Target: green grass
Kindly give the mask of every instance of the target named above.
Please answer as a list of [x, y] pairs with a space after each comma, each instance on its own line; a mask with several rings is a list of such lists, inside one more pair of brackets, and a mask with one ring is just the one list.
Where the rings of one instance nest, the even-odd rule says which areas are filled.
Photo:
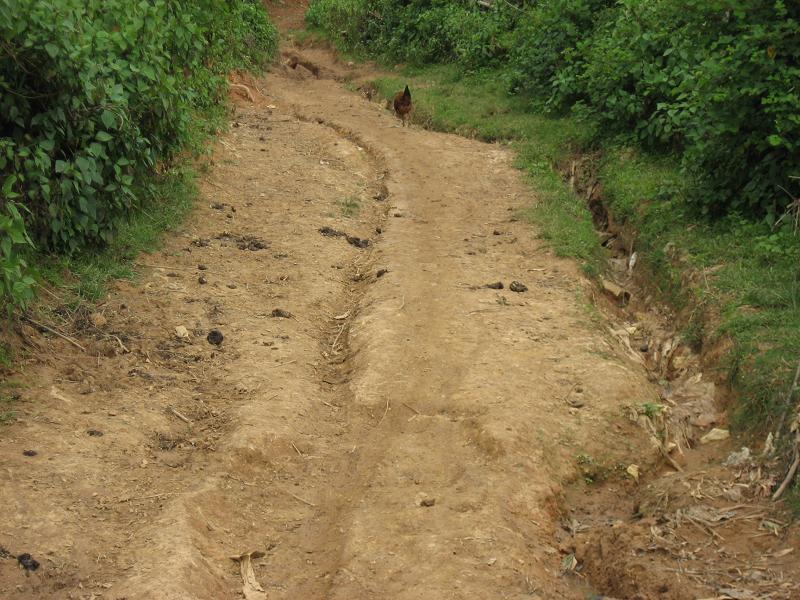
[[661, 296], [683, 315], [683, 340], [696, 350], [727, 338], [731, 348], [719, 366], [741, 397], [733, 411], [736, 426], [746, 429], [764, 429], [772, 425], [785, 410], [785, 397], [800, 357], [800, 235], [785, 226], [775, 231], [764, 222], [752, 222], [736, 216], [717, 220], [700, 218], [688, 209], [684, 200], [691, 184], [683, 182], [681, 171], [668, 158], [647, 156], [631, 150], [607, 149], [600, 171], [606, 202], [615, 218], [635, 231], [641, 264]]
[[604, 139], [590, 122], [571, 117], [557, 119], [535, 112], [524, 98], [507, 95], [503, 77], [496, 72], [466, 74], [453, 65], [437, 65], [400, 70], [375, 82], [381, 94], [388, 99], [409, 82], [415, 103], [414, 122], [430, 129], [452, 132], [486, 141], [508, 142], [517, 154], [517, 166], [527, 174], [537, 201], [520, 215], [536, 224], [539, 235], [550, 243], [558, 254], [577, 258], [589, 274], [600, 273], [605, 262], [586, 204], [567, 187], [559, 170], [570, 158], [588, 149], [601, 156], [597, 167], [605, 202], [615, 222], [629, 229], [635, 237], [638, 256], [637, 269], [646, 274], [659, 299], [670, 304], [681, 316], [683, 339], [696, 350], [727, 337], [730, 349], [719, 365], [741, 398], [734, 410], [735, 424], [744, 429], [767, 429], [784, 410], [785, 396], [800, 356], [800, 237], [786, 228], [774, 233], [767, 225], [733, 217], [718, 221], [693, 214], [685, 200], [692, 188], [673, 157], [650, 155]]
[[358, 199], [354, 197], [349, 197], [344, 199], [343, 199], [338, 202], [340, 209], [342, 215], [347, 218], [351, 218], [358, 215], [361, 205]]
[[19, 393], [14, 390], [22, 387], [16, 382], [8, 381], [0, 382], [0, 426], [11, 423], [17, 417], [17, 411], [13, 408], [20, 398]]
[[160, 177], [153, 195], [130, 219], [121, 226], [114, 240], [105, 249], [86, 252], [69, 257], [59, 256], [39, 256], [35, 258], [35, 263], [44, 280], [58, 288], [69, 304], [79, 304], [85, 302], [95, 302], [105, 295], [108, 283], [116, 279], [133, 279], [136, 273], [135, 262], [141, 253], [151, 251], [157, 248], [165, 232], [172, 230], [180, 224], [191, 209], [197, 197], [196, 174], [193, 169], [185, 166], [173, 169]]
[[0, 369], [9, 367], [12, 363], [13, 357], [10, 349], [9, 349], [4, 345], [0, 342]]

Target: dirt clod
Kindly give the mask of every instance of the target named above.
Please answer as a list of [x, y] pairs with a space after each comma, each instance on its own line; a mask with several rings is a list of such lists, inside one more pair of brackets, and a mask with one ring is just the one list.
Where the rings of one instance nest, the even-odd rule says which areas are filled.
[[294, 316], [288, 311], [282, 309], [276, 308], [271, 313], [272, 318], [283, 318], [288, 319]]
[[207, 270], [208, 267], [204, 264], [198, 264], [197, 269], [203, 271]]
[[324, 226], [318, 230], [323, 236], [330, 237], [342, 237], [346, 235], [345, 233], [335, 229], [328, 226]]
[[24, 450], [22, 454], [25, 456], [29, 457], [33, 457], [38, 455], [38, 452], [35, 450]]
[[32, 557], [30, 553], [22, 553], [17, 556], [17, 560], [19, 565], [26, 571], [32, 572], [38, 570], [40, 563]]
[[216, 329], [212, 329], [208, 334], [206, 338], [209, 343], [216, 346], [220, 346], [224, 340], [224, 336], [222, 332]]
[[376, 274], [376, 278], [380, 278], [384, 276], [385, 274], [389, 273], [389, 270], [385, 268], [382, 268], [378, 270]]
[[345, 237], [349, 243], [354, 246], [358, 248], [365, 248], [369, 247], [371, 242], [369, 240], [360, 238], [356, 236], [349, 236], [349, 235]]
[[504, 289], [504, 285], [501, 281], [497, 281], [497, 282], [490, 283], [485, 285], [484, 287], [490, 289], [500, 290]]
[[436, 503], [436, 498], [430, 497], [422, 497], [424, 498], [420, 499], [419, 504], [422, 507], [433, 507]]
[[261, 239], [256, 237], [247, 236], [242, 238], [238, 241], [237, 246], [240, 250], [245, 250], [256, 251], [266, 249], [268, 248], [268, 243]]
[[100, 313], [91, 313], [88, 318], [89, 321], [95, 328], [100, 329], [107, 325], [108, 321], [104, 315]]
[[325, 226], [317, 230], [324, 236], [329, 237], [344, 237], [352, 245], [359, 248], [366, 248], [370, 246], [370, 240], [360, 238], [356, 236], [352, 236], [344, 232], [335, 229], [328, 226]]
[[389, 192], [387, 186], [383, 183], [377, 193], [372, 197], [377, 201], [382, 201], [386, 200], [389, 196]]
[[105, 434], [103, 432], [95, 429], [91, 429], [86, 432], [90, 437], [101, 437]]

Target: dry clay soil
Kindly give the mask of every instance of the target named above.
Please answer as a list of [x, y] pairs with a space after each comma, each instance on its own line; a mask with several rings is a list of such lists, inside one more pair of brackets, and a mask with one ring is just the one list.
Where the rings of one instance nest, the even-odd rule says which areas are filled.
[[[238, 98], [230, 131], [216, 145], [213, 168], [202, 182], [202, 200], [182, 229], [167, 239], [161, 251], [140, 258], [141, 277], [134, 283], [119, 282], [98, 309], [106, 319], [73, 331], [86, 353], [60, 338], [26, 327], [29, 349], [15, 380], [23, 382], [18, 418], [0, 434], [0, 546], [0, 598], [115, 599], [393, 599], [586, 598], [593, 590], [625, 598], [797, 598], [794, 529], [761, 535], [751, 518], [711, 533], [688, 521], [668, 545], [659, 534], [656, 520], [630, 523], [637, 483], [629, 476], [615, 475], [603, 494], [564, 491], [580, 475], [578, 457], [602, 457], [606, 464], [641, 464], [643, 479], [673, 474], [654, 460], [644, 431], [624, 415], [624, 408], [658, 400], [659, 391], [584, 300], [593, 293], [574, 262], [557, 257], [515, 213], [537, 201], [503, 147], [400, 125], [390, 111], [347, 90], [339, 79], [360, 74], [325, 50], [296, 49], [318, 74], [283, 66], [250, 85], [255, 101]], [[42, 564], [29, 574], [12, 557], [27, 551]], [[225, 335], [219, 348], [205, 339], [212, 328]], [[528, 286], [523, 293], [508, 290], [512, 280]], [[501, 290], [483, 287], [500, 280]], [[754, 569], [755, 584], [743, 577]]]

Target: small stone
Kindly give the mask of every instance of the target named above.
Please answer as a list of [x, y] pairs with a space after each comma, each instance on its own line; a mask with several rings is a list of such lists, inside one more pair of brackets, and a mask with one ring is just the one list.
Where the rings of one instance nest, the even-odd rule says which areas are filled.
[[207, 270], [208, 267], [204, 264], [200, 264], [197, 266], [198, 270], [203, 270], [201, 271]]
[[724, 466], [733, 467], [739, 467], [749, 462], [751, 458], [751, 450], [747, 447], [742, 447], [740, 451], [731, 453], [723, 463]]
[[108, 322], [106, 317], [100, 313], [91, 313], [88, 318], [91, 324], [98, 329], [104, 327]]
[[86, 434], [92, 437], [101, 437], [105, 434], [101, 431], [93, 429], [89, 429], [91, 430], [87, 430]]
[[649, 347], [648, 343], [644, 342], [646, 343], [642, 343], [639, 348], [640, 352], [645, 353], [646, 353], [649, 351]]
[[504, 289], [504, 285], [502, 282], [498, 281], [499, 282], [490, 283], [485, 285], [486, 288], [491, 289], [501, 290]]
[[425, 497], [420, 500], [419, 505], [422, 507], [433, 507], [436, 502], [436, 498]]
[[717, 441], [722, 441], [728, 439], [730, 436], [730, 432], [727, 430], [718, 428], [714, 428], [700, 438], [700, 443], [705, 444]]
[[514, 292], [521, 293], [525, 292], [529, 289], [525, 285], [517, 281], [514, 281], [510, 284], [509, 289]]
[[214, 329], [208, 333], [206, 340], [211, 344], [216, 346], [220, 346], [223, 343], [224, 339], [223, 333], [218, 330]]
[[503, 233], [498, 230], [494, 230], [493, 233], [493, 235], [497, 236], [502, 235], [502, 234]]
[[228, 282], [227, 287], [230, 289], [237, 289], [237, 284], [233, 282], [229, 283]]
[[188, 330], [184, 325], [180, 325], [175, 328], [175, 334], [178, 339], [187, 339], [191, 336]]
[[201, 285], [203, 285], [207, 284], [207, 279], [205, 276], [201, 275], [198, 278], [198, 283]]
[[292, 318], [293, 315], [289, 312], [285, 310], [281, 309], [274, 309], [270, 315], [274, 318]]
[[23, 450], [22, 454], [27, 457], [33, 457], [38, 455], [38, 452], [34, 450]]
[[384, 268], [377, 270], [376, 277], [379, 278], [380, 278], [389, 272], [389, 270], [385, 268]]

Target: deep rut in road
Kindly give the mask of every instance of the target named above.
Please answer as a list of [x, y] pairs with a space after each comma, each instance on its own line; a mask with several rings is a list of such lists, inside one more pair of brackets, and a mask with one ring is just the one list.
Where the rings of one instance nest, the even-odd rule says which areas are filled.
[[[2, 503], [7, 509], [0, 540], [11, 553], [31, 552], [43, 566], [27, 578], [12, 560], [0, 560], [0, 595], [4, 598], [224, 599], [242, 597], [241, 568], [230, 558], [255, 551], [249, 598], [321, 599], [516, 598], [585, 598], [590, 589], [571, 561], [576, 551], [604, 592], [632, 598], [691, 598], [712, 590], [689, 573], [648, 574], [639, 568], [661, 556], [651, 541], [622, 541], [584, 538], [564, 501], [564, 486], [583, 475], [586, 458], [623, 466], [637, 456], [643, 469], [657, 462], [644, 432], [624, 414], [626, 407], [653, 402], [660, 394], [645, 370], [604, 326], [606, 317], [586, 309], [593, 289], [573, 262], [556, 257], [516, 213], [536, 200], [512, 166], [512, 155], [503, 147], [400, 125], [383, 107], [346, 91], [338, 80], [362, 75], [325, 50], [296, 49], [320, 76], [284, 64], [263, 81], [249, 81], [257, 100], [238, 102], [232, 128], [215, 149], [214, 168], [202, 183], [203, 201], [184, 228], [155, 255], [143, 257], [141, 282], [119, 284], [100, 308], [107, 323], [76, 332], [87, 353], [29, 329], [22, 334], [36, 346], [18, 378], [26, 382], [21, 416], [0, 438]], [[593, 514], [620, 513], [636, 482], [618, 476], [615, 490]], [[764, 550], [777, 553], [769, 568], [785, 568], [784, 536]], [[787, 574], [771, 598], [789, 598], [796, 588]], [[205, 341], [212, 328], [226, 338], [219, 348]], [[637, 590], [623, 570], [629, 566], [642, 581]], [[509, 291], [512, 280], [525, 284], [526, 292]]]

